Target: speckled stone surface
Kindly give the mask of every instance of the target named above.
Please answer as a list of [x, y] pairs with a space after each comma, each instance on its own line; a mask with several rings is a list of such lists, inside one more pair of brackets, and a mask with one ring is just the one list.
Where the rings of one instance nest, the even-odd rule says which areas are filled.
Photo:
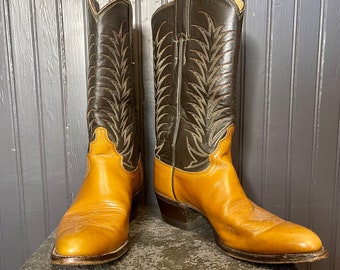
[[206, 220], [202, 218], [198, 220], [195, 228], [189, 231], [182, 230], [169, 225], [162, 221], [157, 207], [148, 207], [144, 206], [139, 208], [138, 215], [136, 219], [130, 224], [130, 250], [121, 258], [113, 263], [100, 266], [82, 267], [53, 267], [49, 262], [49, 255], [54, 243], [54, 233], [49, 237], [45, 241], [26, 263], [20, 268], [26, 270], [49, 269], [108, 269], [121, 270], [144, 269], [151, 270], [170, 269], [183, 270], [190, 269], [201, 270], [214, 269], [218, 270], [222, 269], [235, 270], [298, 270], [294, 265], [262, 265], [249, 263], [234, 259], [221, 252], [214, 242], [214, 237], [213, 232]]

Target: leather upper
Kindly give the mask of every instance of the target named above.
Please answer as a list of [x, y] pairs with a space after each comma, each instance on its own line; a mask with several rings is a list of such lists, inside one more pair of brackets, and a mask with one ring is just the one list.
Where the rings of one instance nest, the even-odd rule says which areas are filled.
[[115, 146], [108, 137], [107, 130], [100, 127], [95, 130], [95, 138], [90, 144], [90, 148], [88, 156], [87, 172], [82, 186], [74, 202], [62, 219], [57, 230], [55, 247], [58, 254], [68, 256], [93, 256], [108, 253], [114, 251], [123, 245], [127, 240], [132, 197], [142, 188], [142, 167], [139, 160], [137, 168], [133, 171], [124, 170], [122, 156], [116, 151]]
[[224, 0], [177, 0], [158, 9], [152, 19], [154, 50], [156, 120], [156, 141], [154, 173], [155, 192], [179, 208], [189, 207], [203, 214], [209, 221], [217, 235], [218, 240], [224, 247], [248, 253], [265, 255], [306, 254], [322, 250], [322, 244], [318, 236], [309, 229], [282, 219], [256, 205], [248, 199], [240, 183], [232, 162], [231, 153], [231, 145], [235, 119], [235, 89], [237, 65], [237, 57], [239, 48], [242, 17], [239, 8], [243, 8], [240, 1]]
[[115, 143], [117, 151], [123, 156], [124, 166], [127, 170], [135, 170], [139, 157], [139, 153], [138, 134], [136, 122], [136, 105], [134, 89], [132, 44], [132, 10], [129, 2], [123, 0], [111, 2], [99, 10], [95, 2], [89, 0], [89, 38], [88, 36], [89, 53], [88, 88], [88, 101], [87, 112], [89, 136], [90, 140], [94, 140], [94, 132], [97, 127], [105, 127], [108, 131], [108, 135], [111, 141]]
[[226, 133], [226, 127], [233, 123], [235, 119], [235, 95], [236, 69], [241, 27], [242, 15], [234, 1], [218, 0], [184, 0], [171, 3], [160, 8], [154, 15], [152, 19], [154, 50], [155, 100], [156, 104], [156, 157], [165, 163], [187, 171], [199, 171], [209, 166], [209, 154], [215, 150], [219, 141]]
[[[231, 144], [234, 127], [231, 124], [225, 137], [220, 141], [216, 150], [209, 156], [210, 164], [208, 168], [199, 172], [189, 172], [169, 166], [155, 158], [155, 192], [171, 200], [177, 201], [195, 209], [204, 215], [209, 221], [223, 244], [229, 247], [246, 252], [257, 254], [284, 254], [316, 252], [322, 249], [322, 242], [315, 233], [304, 227], [284, 220], [258, 206], [248, 199], [240, 183], [231, 159]], [[169, 176], [173, 176], [172, 182]]]
[[79, 258], [82, 264], [86, 264], [87, 257], [91, 257], [97, 263], [103, 261], [103, 256], [108, 254], [111, 260], [123, 254], [121, 249], [127, 250], [128, 230], [132, 199], [141, 190], [143, 181], [137, 126], [133, 73], [132, 36], [132, 9], [129, 1], [123, 0], [113, 0], [100, 8], [95, 0], [89, 0], [89, 44], [88, 101], [87, 116], [90, 142], [87, 160], [87, 172], [81, 188], [74, 202], [62, 219], [57, 229], [55, 249], [56, 261], [61, 260], [60, 257]]

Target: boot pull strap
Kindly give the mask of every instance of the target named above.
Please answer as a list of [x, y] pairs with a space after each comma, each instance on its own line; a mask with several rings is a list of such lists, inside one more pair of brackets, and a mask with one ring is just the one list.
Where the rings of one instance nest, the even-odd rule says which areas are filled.
[[181, 36], [185, 39], [183, 40], [189, 39], [190, 31], [190, 12], [191, 0], [175, 0], [175, 40], [177, 40]]

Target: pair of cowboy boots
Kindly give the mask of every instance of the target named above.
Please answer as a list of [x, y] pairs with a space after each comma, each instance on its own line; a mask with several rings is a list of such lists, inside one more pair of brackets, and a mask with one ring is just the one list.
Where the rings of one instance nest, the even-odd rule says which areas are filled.
[[[270, 213], [251, 202], [243, 191], [232, 163], [231, 148], [235, 117], [235, 85], [240, 35], [244, 6], [241, 0], [176, 0], [159, 8], [152, 17], [154, 53], [155, 104], [155, 118], [156, 141], [154, 165], [154, 186], [160, 210], [165, 221], [181, 228], [189, 228], [194, 215], [198, 213], [207, 218], [215, 232], [217, 245], [227, 254], [248, 261], [266, 263], [288, 263], [311, 262], [328, 257], [318, 236], [308, 229], [284, 220]], [[108, 263], [120, 257], [128, 251], [128, 234], [129, 220], [134, 216], [143, 185], [143, 178], [136, 113], [132, 43], [132, 9], [128, 0], [112, 0], [101, 6], [94, 0], [89, 0], [89, 33], [88, 116], [89, 146], [87, 172], [84, 182], [73, 204], [63, 217], [57, 230], [56, 241], [51, 257], [52, 264], [81, 265]]]

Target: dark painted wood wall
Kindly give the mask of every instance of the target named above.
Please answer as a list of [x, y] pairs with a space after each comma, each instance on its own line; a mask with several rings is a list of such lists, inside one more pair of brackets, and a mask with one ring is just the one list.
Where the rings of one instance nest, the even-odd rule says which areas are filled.
[[[234, 144], [234, 159], [244, 187], [251, 198], [268, 209], [281, 216], [312, 228], [320, 235], [331, 254], [330, 259], [311, 265], [301, 265], [298, 269], [327, 270], [340, 269], [340, 18], [340, 2], [336, 0], [248, 0], [244, 23], [243, 40], [240, 58], [238, 97], [238, 127]], [[87, 8], [85, 0], [0, 0], [0, 113], [1, 117], [0, 144], [0, 270], [17, 269], [57, 225], [60, 218], [73, 199], [78, 190], [85, 172], [85, 158], [87, 147], [86, 116], [86, 38]], [[148, 184], [147, 191], [147, 203], [155, 203], [152, 188], [152, 152], [154, 141], [152, 51], [150, 22], [151, 16], [156, 8], [168, 1], [132, 0], [135, 14], [135, 50], [141, 57], [141, 69], [145, 94], [142, 106], [145, 114], [146, 172]]]

